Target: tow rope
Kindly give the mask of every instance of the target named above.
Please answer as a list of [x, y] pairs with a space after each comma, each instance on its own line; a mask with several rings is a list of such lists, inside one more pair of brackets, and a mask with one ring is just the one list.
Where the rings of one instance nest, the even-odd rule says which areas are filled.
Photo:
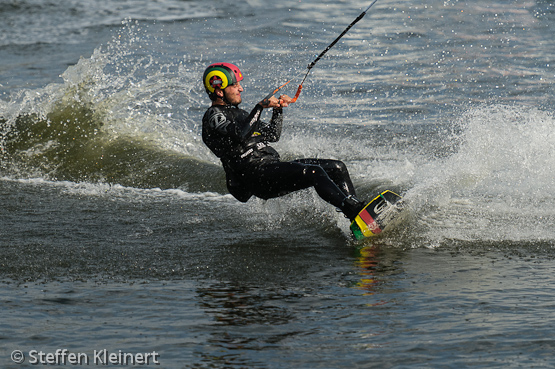
[[[308, 76], [311, 70], [320, 59], [341, 39], [351, 28], [365, 16], [368, 11], [378, 0], [373, 0], [371, 4], [352, 22], [348, 25], [342, 33], [331, 43], [307, 66], [307, 70], [300, 84], [297, 89], [296, 93], [291, 102], [292, 103], [296, 102], [302, 90], [303, 84]], [[272, 92], [265, 97], [263, 101], [267, 101], [280, 90], [292, 81], [291, 79], [285, 83], [277, 88]]]

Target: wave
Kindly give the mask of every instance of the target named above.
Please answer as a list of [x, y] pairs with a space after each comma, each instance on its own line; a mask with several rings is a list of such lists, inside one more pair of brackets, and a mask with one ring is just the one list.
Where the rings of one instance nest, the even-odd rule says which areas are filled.
[[68, 68], [62, 76], [64, 82], [51, 84], [43, 88], [20, 91], [8, 101], [0, 101], [0, 149], [2, 154], [1, 175], [20, 178], [38, 177], [53, 180], [81, 182], [104, 182], [136, 187], [182, 188], [192, 191], [225, 191], [222, 168], [204, 146], [197, 132], [196, 112], [189, 118], [189, 107], [197, 96], [185, 88], [181, 78], [188, 78], [179, 65], [159, 65], [151, 55], [136, 55], [133, 45], [139, 41], [134, 24], [130, 21], [128, 39], [124, 42], [116, 39], [105, 47], [96, 49], [90, 59], [80, 59], [77, 64]]
[[414, 234], [423, 235], [427, 245], [439, 245], [447, 239], [470, 241], [555, 241], [553, 225], [555, 221], [555, 181], [552, 176], [555, 170], [555, 119], [551, 113], [530, 107], [499, 105], [490, 105], [468, 109], [456, 123], [460, 131], [445, 139], [458, 149], [446, 158], [430, 161], [420, 166], [412, 178], [412, 185], [406, 196], [412, 204], [418, 217], [411, 226]]
[[3, 174], [24, 178], [29, 177], [40, 177], [52, 180], [80, 182], [103, 182], [143, 188], [182, 188], [192, 191], [223, 191], [222, 186], [209, 184], [223, 182], [222, 170], [216, 165], [182, 153], [161, 148], [144, 136], [122, 135], [115, 136], [106, 133], [101, 124], [91, 117], [90, 111], [73, 109], [69, 112], [61, 108], [49, 114], [43, 119], [34, 115], [19, 116], [6, 135], [2, 165]]

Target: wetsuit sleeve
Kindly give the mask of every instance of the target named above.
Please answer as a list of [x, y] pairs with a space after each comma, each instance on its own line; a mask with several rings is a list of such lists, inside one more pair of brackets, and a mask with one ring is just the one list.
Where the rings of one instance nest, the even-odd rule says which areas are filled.
[[234, 127], [236, 128], [235, 133], [237, 137], [241, 139], [245, 139], [251, 136], [254, 132], [258, 130], [260, 121], [260, 116], [263, 110], [263, 105], [257, 104], [251, 112], [243, 123], [244, 124], [238, 124]]
[[248, 116], [239, 118], [237, 115], [225, 113], [219, 108], [211, 108], [203, 120], [206, 119], [206, 123], [209, 128], [209, 130], [217, 132], [224, 136], [229, 136], [241, 141], [242, 141], [251, 136], [259, 127], [259, 120], [263, 107], [257, 104]]
[[[220, 108], [212, 108], [203, 119], [211, 131], [215, 131], [224, 136], [231, 137], [241, 142], [257, 134], [263, 136], [265, 141], [274, 142], [278, 141], [281, 135], [283, 119], [282, 108], [274, 108], [270, 123], [261, 122], [260, 117], [263, 110], [262, 105], [257, 104], [249, 114], [242, 110], [232, 109], [225, 114]], [[235, 112], [244, 112], [245, 115], [239, 114]]]
[[265, 123], [261, 123], [260, 132], [265, 138], [268, 142], [277, 142], [280, 138], [282, 130], [283, 120], [283, 113], [282, 108], [274, 108], [271, 120], [269, 124]]

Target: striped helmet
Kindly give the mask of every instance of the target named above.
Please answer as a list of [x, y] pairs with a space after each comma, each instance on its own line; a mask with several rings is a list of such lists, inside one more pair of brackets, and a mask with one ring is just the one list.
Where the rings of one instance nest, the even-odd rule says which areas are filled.
[[242, 73], [236, 65], [229, 63], [222, 62], [220, 63], [215, 63], [208, 66], [204, 72], [203, 77], [203, 82], [207, 93], [212, 94], [216, 88], [223, 90], [228, 86], [240, 81], [243, 80]]

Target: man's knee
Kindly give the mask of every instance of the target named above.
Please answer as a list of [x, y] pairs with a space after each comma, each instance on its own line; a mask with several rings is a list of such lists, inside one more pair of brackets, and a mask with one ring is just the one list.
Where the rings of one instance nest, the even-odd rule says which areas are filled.
[[317, 165], [306, 165], [304, 169], [303, 170], [303, 175], [308, 179], [314, 182], [322, 178], [327, 177], [327, 173], [325, 171], [321, 166]]
[[335, 160], [334, 163], [337, 169], [342, 172], [347, 172], [347, 167], [344, 162], [337, 160]]
[[343, 162], [339, 160], [334, 160], [330, 159], [325, 162], [325, 165], [322, 166], [329, 175], [337, 176], [338, 175], [342, 178], [349, 173], [347, 167], [344, 162]]

